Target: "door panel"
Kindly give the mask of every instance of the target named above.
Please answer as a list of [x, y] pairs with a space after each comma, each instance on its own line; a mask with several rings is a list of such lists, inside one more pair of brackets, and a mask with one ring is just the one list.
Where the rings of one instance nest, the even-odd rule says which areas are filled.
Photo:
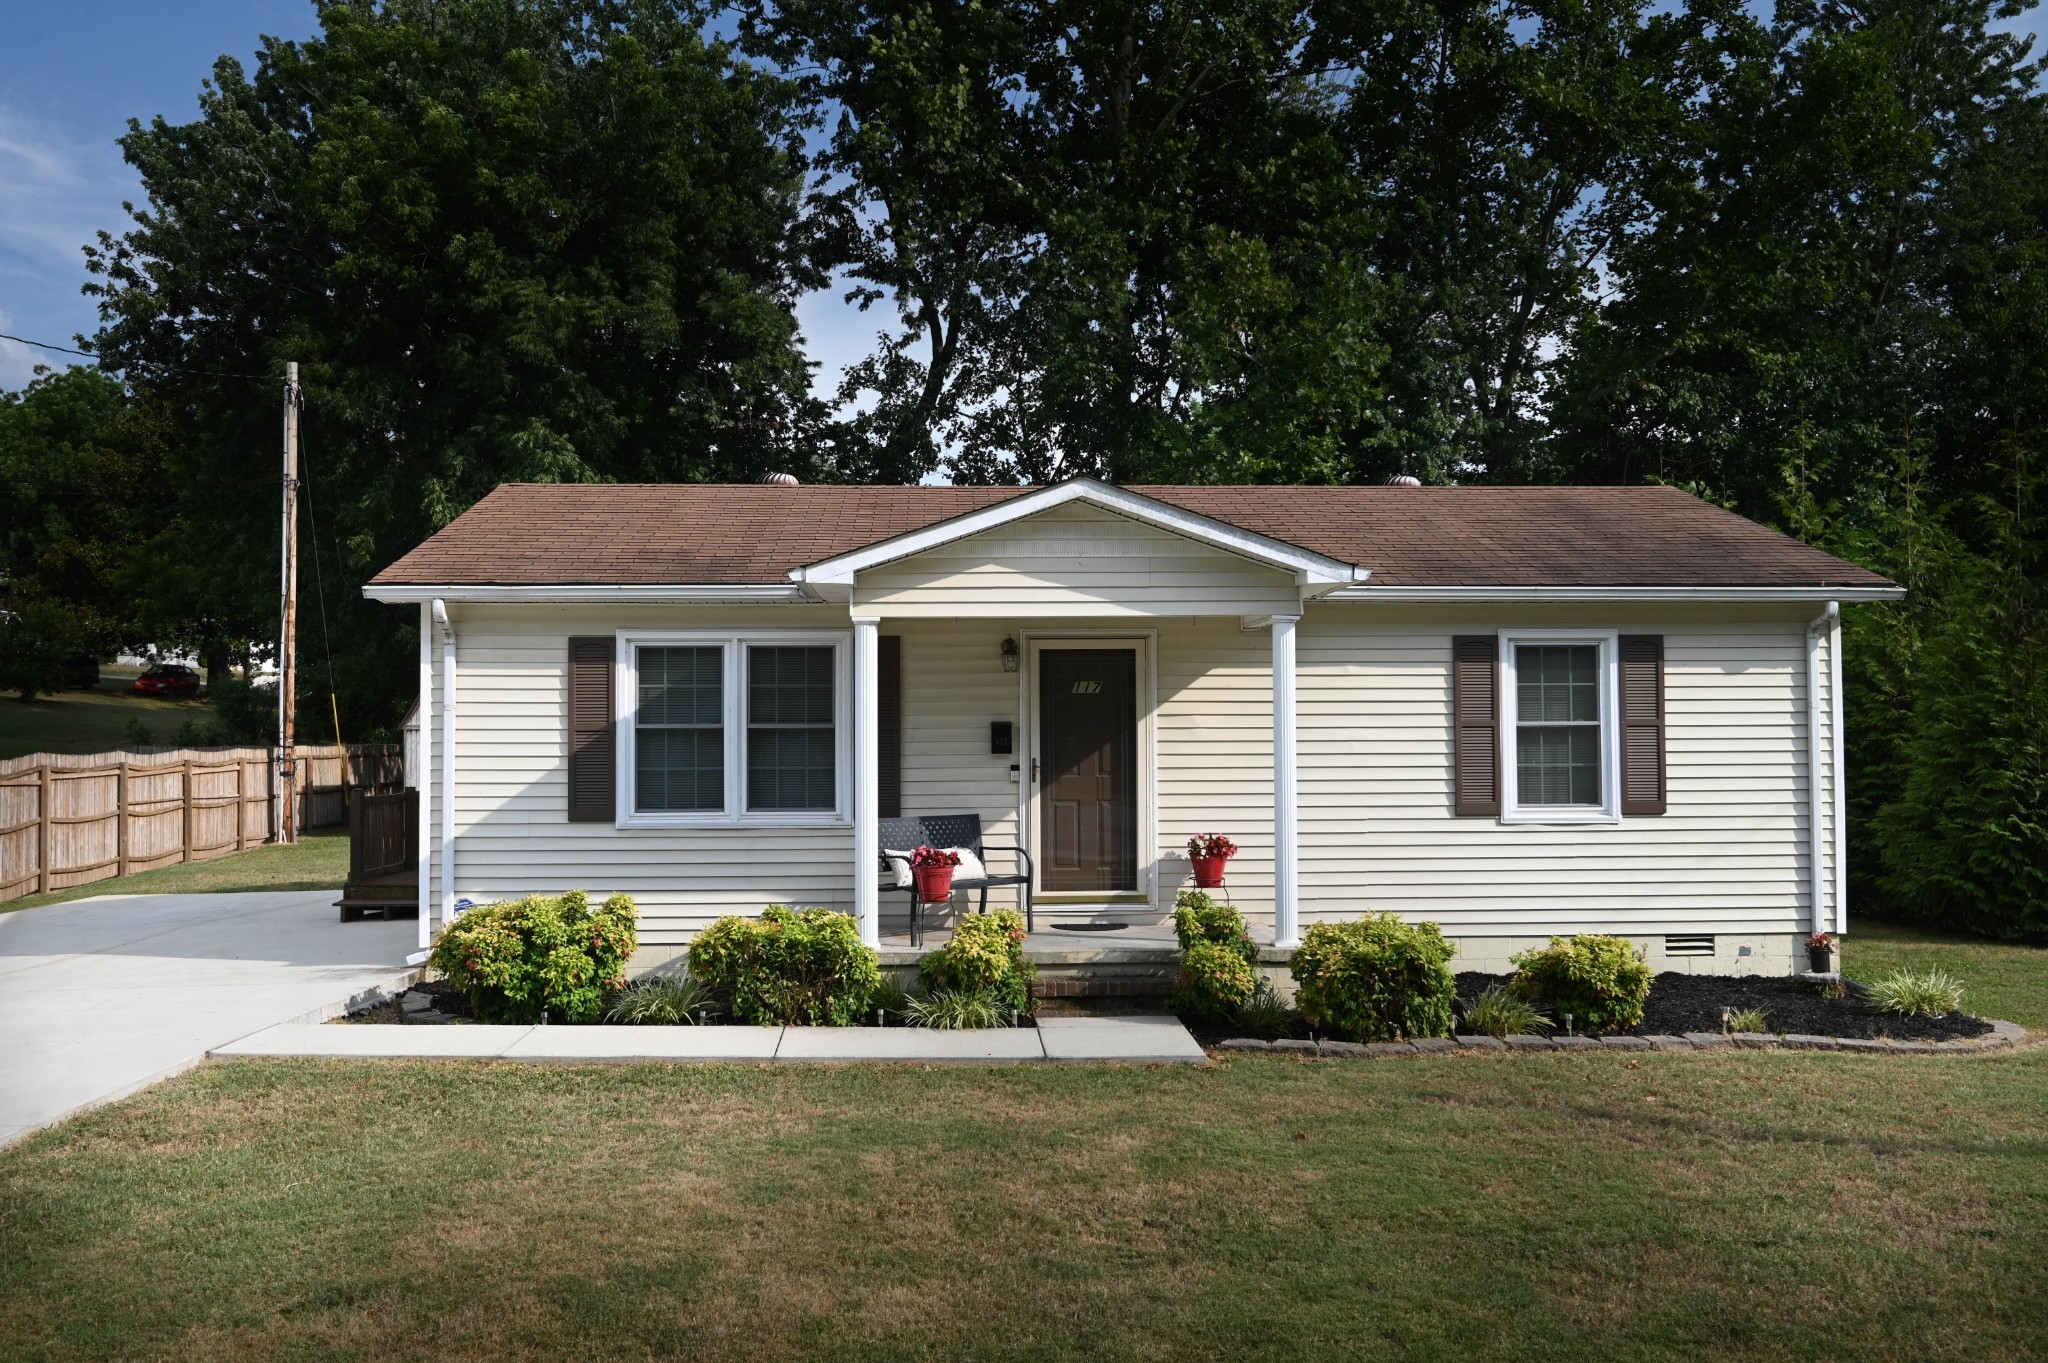
[[1042, 864], [1044, 888], [1050, 891], [1133, 891], [1137, 889], [1136, 659], [1129, 649], [1044, 649], [1039, 654]]

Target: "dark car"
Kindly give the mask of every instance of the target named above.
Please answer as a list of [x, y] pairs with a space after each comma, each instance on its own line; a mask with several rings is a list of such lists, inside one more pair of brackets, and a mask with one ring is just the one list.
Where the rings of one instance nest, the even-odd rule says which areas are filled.
[[201, 680], [199, 674], [191, 668], [180, 664], [157, 664], [149, 668], [136, 679], [131, 688], [132, 694], [162, 697], [182, 697], [196, 695], [200, 688]]
[[98, 656], [88, 651], [77, 651], [67, 655], [64, 664], [66, 682], [72, 689], [91, 690], [96, 688], [100, 679], [100, 666]]

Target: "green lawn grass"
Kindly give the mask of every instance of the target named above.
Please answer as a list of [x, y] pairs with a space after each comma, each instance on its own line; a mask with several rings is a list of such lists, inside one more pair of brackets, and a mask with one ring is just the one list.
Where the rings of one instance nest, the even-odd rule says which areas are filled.
[[25, 702], [15, 695], [0, 697], [0, 760], [41, 752], [91, 753], [135, 747], [129, 727], [138, 721], [149, 730], [152, 743], [162, 746], [174, 745], [179, 728], [188, 720], [204, 726], [215, 714], [204, 699], [166, 700], [128, 695], [136, 670], [131, 668], [117, 674], [111, 667], [103, 673], [99, 686], [93, 691], [67, 691]]
[[1866, 982], [1899, 967], [1922, 971], [1936, 966], [1960, 978], [1965, 986], [1965, 1007], [1969, 1012], [2015, 1021], [2031, 1029], [2048, 1031], [2048, 947], [1995, 943], [1963, 936], [1945, 934], [1921, 927], [1858, 919], [1842, 940], [1843, 971], [1851, 978]]
[[261, 846], [208, 861], [183, 863], [125, 877], [112, 878], [47, 894], [0, 901], [0, 913], [104, 894], [196, 893], [333, 889], [339, 891], [347, 875], [349, 840], [345, 832], [304, 834], [297, 844]]
[[[1783, 1054], [1473, 1055], [1362, 1063], [1239, 1056], [1206, 1070], [1020, 1067], [533, 1067], [510, 1064], [244, 1061], [213, 1064], [0, 1151], [0, 1357], [12, 1359], [746, 1359], [941, 1360], [1418, 1358], [1447, 1360], [2039, 1359], [2048, 1332], [2048, 1047], [1983, 1058]], [[1853, 973], [1932, 961], [1962, 973], [1986, 1010], [2025, 1020], [2048, 987], [2048, 953], [1858, 925], [1845, 956]]]

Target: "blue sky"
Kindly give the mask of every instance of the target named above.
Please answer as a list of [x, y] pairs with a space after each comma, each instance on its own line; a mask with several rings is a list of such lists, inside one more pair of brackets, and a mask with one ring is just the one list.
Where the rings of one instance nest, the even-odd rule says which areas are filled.
[[[316, 26], [310, 0], [0, 0], [0, 331], [63, 344], [97, 325], [93, 303], [78, 292], [86, 277], [79, 248], [101, 230], [119, 232], [127, 222], [121, 202], [140, 198], [139, 186], [114, 144], [130, 117], [195, 118], [199, 87], [223, 52], [251, 64], [259, 36], [308, 37]], [[844, 366], [867, 351], [880, 316], [855, 314], [833, 290], [804, 300], [799, 313], [812, 358], [821, 363], [816, 386], [829, 394]], [[0, 341], [0, 388], [19, 388], [37, 363], [67, 363], [67, 358]], [[2016, 30], [2036, 31], [2041, 14], [2034, 10], [2008, 25]]]

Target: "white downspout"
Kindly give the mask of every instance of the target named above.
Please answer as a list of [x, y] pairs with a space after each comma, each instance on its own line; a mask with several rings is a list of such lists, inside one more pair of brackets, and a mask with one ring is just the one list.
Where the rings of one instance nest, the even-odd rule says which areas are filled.
[[1811, 932], [1818, 933], [1829, 931], [1825, 817], [1828, 791], [1823, 780], [1823, 714], [1821, 703], [1822, 666], [1819, 652], [1821, 631], [1839, 621], [1839, 604], [1831, 601], [1824, 612], [1808, 624], [1805, 637], [1807, 670], [1808, 747]]
[[433, 617], [430, 603], [421, 602], [419, 617], [418, 679], [419, 693], [417, 754], [419, 762], [418, 771], [411, 773], [418, 803], [418, 826], [416, 830], [416, 873], [418, 908], [418, 954], [408, 962], [419, 965], [432, 945], [432, 918], [433, 896], [431, 880], [432, 857], [433, 769]]
[[1835, 868], [1834, 930], [1838, 936], [1847, 932], [1847, 837], [1845, 719], [1845, 698], [1843, 674], [1842, 625], [1838, 603], [1829, 603], [1829, 645], [1831, 720], [1830, 770], [1833, 801], [1835, 845]]
[[441, 824], [441, 892], [443, 925], [452, 923], [455, 917], [455, 748], [457, 705], [457, 638], [443, 600], [437, 597], [432, 603], [433, 618], [440, 631], [442, 670], [442, 731], [440, 820]]

